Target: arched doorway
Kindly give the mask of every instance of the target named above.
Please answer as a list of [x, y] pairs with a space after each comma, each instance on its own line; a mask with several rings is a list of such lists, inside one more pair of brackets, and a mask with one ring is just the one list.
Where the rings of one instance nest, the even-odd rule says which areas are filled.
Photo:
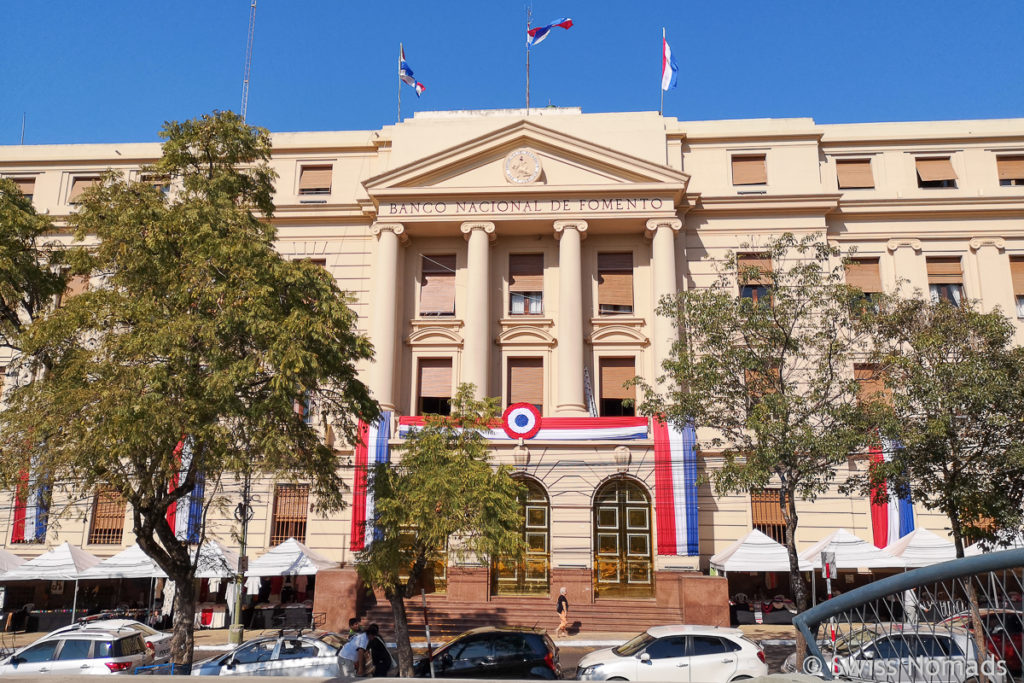
[[523, 537], [526, 545], [526, 552], [522, 560], [498, 558], [494, 563], [492, 574], [492, 592], [499, 595], [547, 595], [549, 591], [550, 545], [550, 503], [544, 487], [533, 479], [521, 478], [520, 482], [526, 487], [520, 500]]
[[606, 483], [597, 490], [593, 511], [595, 596], [600, 597], [652, 597], [654, 593], [650, 497], [644, 487], [631, 479], [617, 478]]

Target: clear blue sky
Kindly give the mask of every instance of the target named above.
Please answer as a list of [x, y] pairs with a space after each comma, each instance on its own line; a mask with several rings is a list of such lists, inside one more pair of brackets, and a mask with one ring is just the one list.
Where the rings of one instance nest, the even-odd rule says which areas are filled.
[[[665, 114], [685, 120], [806, 116], [825, 122], [1024, 117], [1024, 81], [1020, 56], [1024, 2], [1007, 0], [958, 1], [878, 0], [673, 1], [533, 0], [534, 25], [569, 16], [576, 24], [568, 31], [557, 30], [531, 53], [532, 105], [580, 106], [585, 112], [658, 110], [661, 29], [664, 25], [681, 70], [678, 88], [665, 94]], [[25, 144], [154, 140], [164, 120], [189, 118], [213, 109], [239, 109], [250, 0], [99, 0], [5, 0], [0, 41], [0, 144], [18, 144], [23, 112], [27, 115]], [[396, 121], [398, 43], [404, 41], [408, 62], [428, 89], [419, 101], [407, 86], [402, 97], [404, 118], [419, 110], [486, 109], [524, 106], [526, 0], [452, 1], [258, 0], [248, 121], [275, 131], [374, 129]]]

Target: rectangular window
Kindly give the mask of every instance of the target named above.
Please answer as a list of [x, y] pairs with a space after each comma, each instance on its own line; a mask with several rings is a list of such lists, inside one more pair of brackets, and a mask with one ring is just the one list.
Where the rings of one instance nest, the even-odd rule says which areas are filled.
[[418, 395], [417, 408], [420, 415], [428, 414], [449, 415], [451, 410], [450, 401], [452, 394], [452, 358], [442, 358], [440, 359], [419, 359]]
[[312, 165], [301, 167], [298, 194], [301, 195], [325, 195], [330, 194], [332, 185], [332, 179], [333, 165]]
[[633, 253], [599, 253], [598, 258], [598, 315], [633, 314]]
[[734, 155], [731, 160], [733, 185], [763, 185], [767, 183], [766, 164], [766, 154], [758, 155]]
[[752, 370], [745, 370], [744, 373], [745, 386], [747, 391], [747, 411], [751, 410], [760, 402], [762, 397], [768, 394], [777, 392], [781, 381], [781, 370], [778, 368], [773, 368], [768, 374]]
[[35, 178], [11, 178], [21, 193], [30, 200], [33, 198], [34, 192]]
[[915, 159], [918, 183], [920, 188], [956, 188], [956, 181], [957, 177], [954, 171], [949, 157], [937, 157], [935, 158], [919, 158]]
[[882, 397], [886, 394], [880, 367], [874, 364], [854, 364], [854, 378], [858, 383], [858, 400], [869, 401]]
[[781, 504], [782, 500], [781, 489], [771, 488], [751, 491], [751, 502], [752, 524], [753, 528], [763, 533], [779, 543], [785, 544], [785, 521], [783, 517]]
[[165, 196], [169, 193], [170, 185], [170, 178], [166, 176], [154, 174], [146, 174], [140, 177], [141, 182], [146, 183]]
[[278, 484], [275, 489], [272, 530], [270, 541], [270, 545], [277, 545], [293, 537], [301, 543], [305, 543], [307, 522], [309, 486], [305, 484]]
[[1016, 314], [1018, 318], [1024, 319], [1024, 257], [1012, 257], [1010, 260], [1011, 274], [1016, 304]]
[[874, 188], [874, 183], [870, 159], [836, 159], [836, 165], [839, 189], [863, 189]]
[[94, 185], [98, 184], [102, 179], [98, 176], [81, 176], [73, 178], [68, 200], [68, 203], [73, 205], [78, 203], [83, 192]]
[[543, 358], [509, 358], [508, 363], [508, 404], [521, 403], [533, 404], [543, 414], [544, 375]]
[[930, 296], [933, 302], [944, 300], [958, 307], [964, 296], [961, 260], [959, 257], [933, 257], [926, 260]]
[[422, 262], [420, 301], [420, 316], [455, 316], [455, 269], [456, 259], [455, 255], [422, 255]]
[[867, 295], [881, 293], [882, 289], [879, 267], [879, 259], [875, 258], [851, 259], [845, 266], [846, 283], [851, 286], [859, 288]]
[[543, 254], [511, 254], [509, 258], [509, 290], [510, 294], [509, 315], [539, 315], [543, 313]]
[[1015, 186], [1024, 185], [1024, 155], [1015, 155], [1013, 156], [1003, 156], [997, 157], [997, 167], [999, 182], [1000, 186]]
[[68, 280], [67, 286], [64, 292], [58, 297], [57, 306], [61, 306], [73, 297], [88, 291], [90, 279], [89, 275], [77, 274], [71, 276]]
[[625, 401], [635, 399], [636, 391], [634, 386], [622, 386], [636, 375], [634, 358], [601, 358], [599, 363], [600, 379], [600, 416], [635, 416], [635, 405], [624, 405]]
[[756, 304], [763, 304], [770, 305], [771, 295], [771, 279], [772, 263], [767, 254], [742, 254], [737, 257], [738, 277], [741, 297], [750, 299]]
[[105, 487], [98, 490], [94, 498], [92, 520], [88, 540], [88, 544], [111, 544], [116, 545], [122, 542], [123, 529], [125, 524], [125, 502], [120, 491]]

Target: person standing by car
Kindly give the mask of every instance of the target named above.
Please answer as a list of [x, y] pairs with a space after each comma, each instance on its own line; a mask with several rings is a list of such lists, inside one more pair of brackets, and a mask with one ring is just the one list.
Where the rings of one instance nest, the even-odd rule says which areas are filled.
[[338, 660], [340, 676], [365, 676], [365, 662], [368, 638], [363, 629], [363, 618], [353, 617], [349, 622], [351, 636], [339, 652]]
[[566, 588], [561, 586], [559, 596], [556, 605], [556, 610], [559, 615], [560, 622], [556, 632], [556, 636], [562, 635], [567, 637], [567, 632], [569, 604], [566, 595]]
[[367, 641], [367, 647], [372, 665], [372, 671], [371, 675], [374, 677], [386, 677], [392, 666], [392, 658], [385, 643], [379, 635], [379, 626], [375, 623], [369, 625], [366, 631]]

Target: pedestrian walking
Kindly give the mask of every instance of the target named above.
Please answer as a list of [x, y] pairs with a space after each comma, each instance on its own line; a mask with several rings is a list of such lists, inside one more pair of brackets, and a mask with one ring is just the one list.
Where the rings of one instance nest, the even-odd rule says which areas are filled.
[[350, 638], [340, 650], [338, 656], [339, 671], [340, 675], [349, 677], [364, 676], [366, 672], [365, 664], [368, 638], [363, 626], [363, 618], [355, 617], [349, 620], [350, 632]]
[[557, 600], [556, 610], [559, 615], [560, 622], [556, 632], [556, 636], [560, 635], [564, 636], [568, 635], [567, 627], [568, 621], [569, 604], [566, 595], [566, 588], [561, 586], [559, 596]]

